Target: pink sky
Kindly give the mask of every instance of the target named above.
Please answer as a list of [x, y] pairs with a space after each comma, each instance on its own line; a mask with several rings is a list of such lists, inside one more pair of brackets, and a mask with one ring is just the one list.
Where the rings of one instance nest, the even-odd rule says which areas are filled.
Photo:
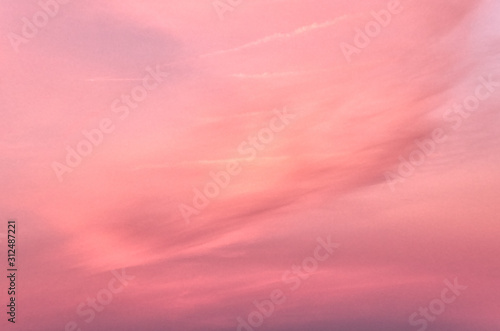
[[[485, 0], [401, 0], [402, 9], [371, 43], [348, 62], [340, 49], [341, 43], [353, 44], [356, 29], [373, 20], [371, 12], [387, 8], [388, 1], [304, 0], [244, 0], [220, 20], [210, 0], [76, 1], [63, 5], [35, 37], [13, 49], [8, 34], [21, 34], [24, 16], [30, 19], [40, 8], [37, 1], [0, 1], [0, 71], [0, 112], [0, 209], [4, 225], [0, 232], [0, 260], [7, 261], [6, 223], [8, 218], [17, 218], [18, 285], [16, 326], [9, 323], [3, 308], [0, 329], [29, 331], [62, 330], [73, 320], [83, 331], [120, 330], [237, 330], [237, 317], [247, 318], [255, 308], [253, 301], [268, 299], [272, 290], [281, 289], [287, 298], [257, 330], [331, 330], [384, 331], [419, 330], [407, 321], [411, 314], [440, 296], [445, 280], [457, 280], [468, 288], [428, 326], [429, 330], [486, 331], [499, 329], [500, 290], [499, 235], [499, 163], [500, 87], [455, 128], [444, 116], [451, 106], [474, 94], [484, 76], [500, 82], [500, 4]], [[210, 204], [187, 224], [178, 206], [192, 205], [193, 189], [203, 190], [213, 172], [223, 171], [230, 161], [239, 161], [242, 169]], [[329, 237], [341, 246], [293, 292], [282, 280], [283, 274], [313, 255], [319, 237]], [[59, 180], [53, 169], [54, 162], [64, 163], [68, 147], [75, 148], [85, 138], [82, 132], [97, 129], [104, 118], [114, 127], [78, 166]], [[401, 157], [407, 160], [419, 141], [430, 139], [434, 129], [442, 129], [447, 137], [411, 176], [391, 187], [386, 181], [387, 172], [397, 173]], [[136, 277], [88, 324], [77, 312], [78, 306], [107, 286], [116, 269]], [[253, 160], [245, 160], [237, 148], [268, 126], [277, 111], [286, 110], [295, 116]], [[161, 80], [125, 118], [112, 110], [113, 102], [139, 85], [150, 67], [164, 73]], [[7, 304], [7, 279], [2, 276], [1, 305]]]

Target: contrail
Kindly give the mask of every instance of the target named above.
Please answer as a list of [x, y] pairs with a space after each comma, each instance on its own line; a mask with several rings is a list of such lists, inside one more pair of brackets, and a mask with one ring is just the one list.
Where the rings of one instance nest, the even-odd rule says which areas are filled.
[[296, 36], [304, 34], [314, 30], [326, 28], [334, 25], [340, 21], [341, 21], [353, 16], [348, 15], [344, 15], [328, 21], [321, 23], [314, 23], [310, 25], [298, 28], [291, 32], [287, 33], [276, 33], [249, 43], [243, 45], [235, 48], [217, 51], [207, 54], [199, 56], [202, 58], [234, 52], [257, 46], [281, 39], [287, 39], [292, 38]]

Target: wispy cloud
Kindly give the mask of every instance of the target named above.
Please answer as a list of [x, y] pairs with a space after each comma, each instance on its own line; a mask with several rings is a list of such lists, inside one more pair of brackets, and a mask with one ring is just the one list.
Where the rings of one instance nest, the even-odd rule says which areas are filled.
[[[0, 106], [3, 118], [0, 122], [0, 210], [4, 218], [17, 218], [19, 223], [21, 309], [19, 331], [64, 330], [65, 317], [90, 295], [94, 297], [109, 283], [109, 270], [125, 268], [135, 279], [110, 307], [97, 316], [91, 330], [236, 330], [236, 317], [252, 312], [254, 300], [265, 300], [282, 280], [283, 273], [303, 263], [310, 255], [317, 237], [329, 234], [343, 245], [336, 258], [326, 261], [317, 272], [295, 277], [310, 277], [262, 326], [273, 331], [332, 330], [407, 330], [407, 315], [435, 296], [445, 278], [465, 279], [469, 288], [458, 304], [449, 306], [436, 325], [437, 329], [491, 331], [498, 325], [498, 243], [499, 139], [498, 121], [499, 97], [493, 95], [467, 118], [460, 130], [445, 132], [448, 138], [395, 194], [385, 187], [384, 172], [398, 166], [398, 156], [410, 154], [416, 139], [427, 138], [434, 128], [443, 127], [441, 111], [474, 91], [479, 76], [498, 71], [498, 4], [482, 0], [404, 1], [405, 8], [350, 66], [344, 61], [338, 43], [353, 39], [359, 21], [355, 13], [371, 19], [370, 11], [388, 7], [386, 0], [244, 1], [232, 17], [222, 22], [214, 15], [211, 1], [145, 0], [91, 0], [85, 3], [74, 1], [17, 55], [6, 41], [0, 48]], [[180, 216], [177, 205], [196, 199], [192, 188], [204, 189], [212, 172], [218, 174], [232, 161], [245, 162], [245, 167], [188, 227]], [[65, 160], [67, 146], [86, 152], [84, 139], [101, 140], [95, 130], [108, 117], [117, 126], [63, 183], [59, 183], [50, 166], [52, 160]], [[157, 64], [173, 75], [138, 105], [130, 95], [142, 100], [141, 88], [133, 87], [147, 65]], [[274, 110], [286, 106], [299, 116], [265, 148], [259, 144], [270, 132], [262, 131], [260, 141], [254, 137], [269, 124]], [[21, 31], [21, 18], [34, 12], [27, 4], [8, 5], [6, 0], [0, 0], [4, 5], [0, 29], [4, 36], [11, 30]], [[243, 141], [259, 150], [251, 162], [237, 151]], [[123, 122], [117, 114], [127, 109], [131, 115]], [[3, 246], [6, 240], [4, 227], [0, 237]], [[76, 314], [81, 329], [86, 323]]]

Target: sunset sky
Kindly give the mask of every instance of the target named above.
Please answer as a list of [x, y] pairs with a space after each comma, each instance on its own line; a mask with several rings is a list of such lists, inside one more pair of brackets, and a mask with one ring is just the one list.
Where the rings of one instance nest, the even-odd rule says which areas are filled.
[[[500, 329], [500, 170], [500, 2], [493, 0], [312, 0], [108, 0], [104, 1], [0, 0], [0, 270], [0, 330], [37, 331], [406, 331], [491, 331]], [[7, 221], [16, 218], [16, 324], [8, 322]], [[418, 311], [421, 307], [440, 312], [427, 318]], [[266, 314], [255, 303], [272, 303]], [[455, 282], [460, 283], [460, 295], [448, 288]], [[443, 291], [457, 296], [447, 303]], [[97, 298], [93, 309], [89, 299]]]

